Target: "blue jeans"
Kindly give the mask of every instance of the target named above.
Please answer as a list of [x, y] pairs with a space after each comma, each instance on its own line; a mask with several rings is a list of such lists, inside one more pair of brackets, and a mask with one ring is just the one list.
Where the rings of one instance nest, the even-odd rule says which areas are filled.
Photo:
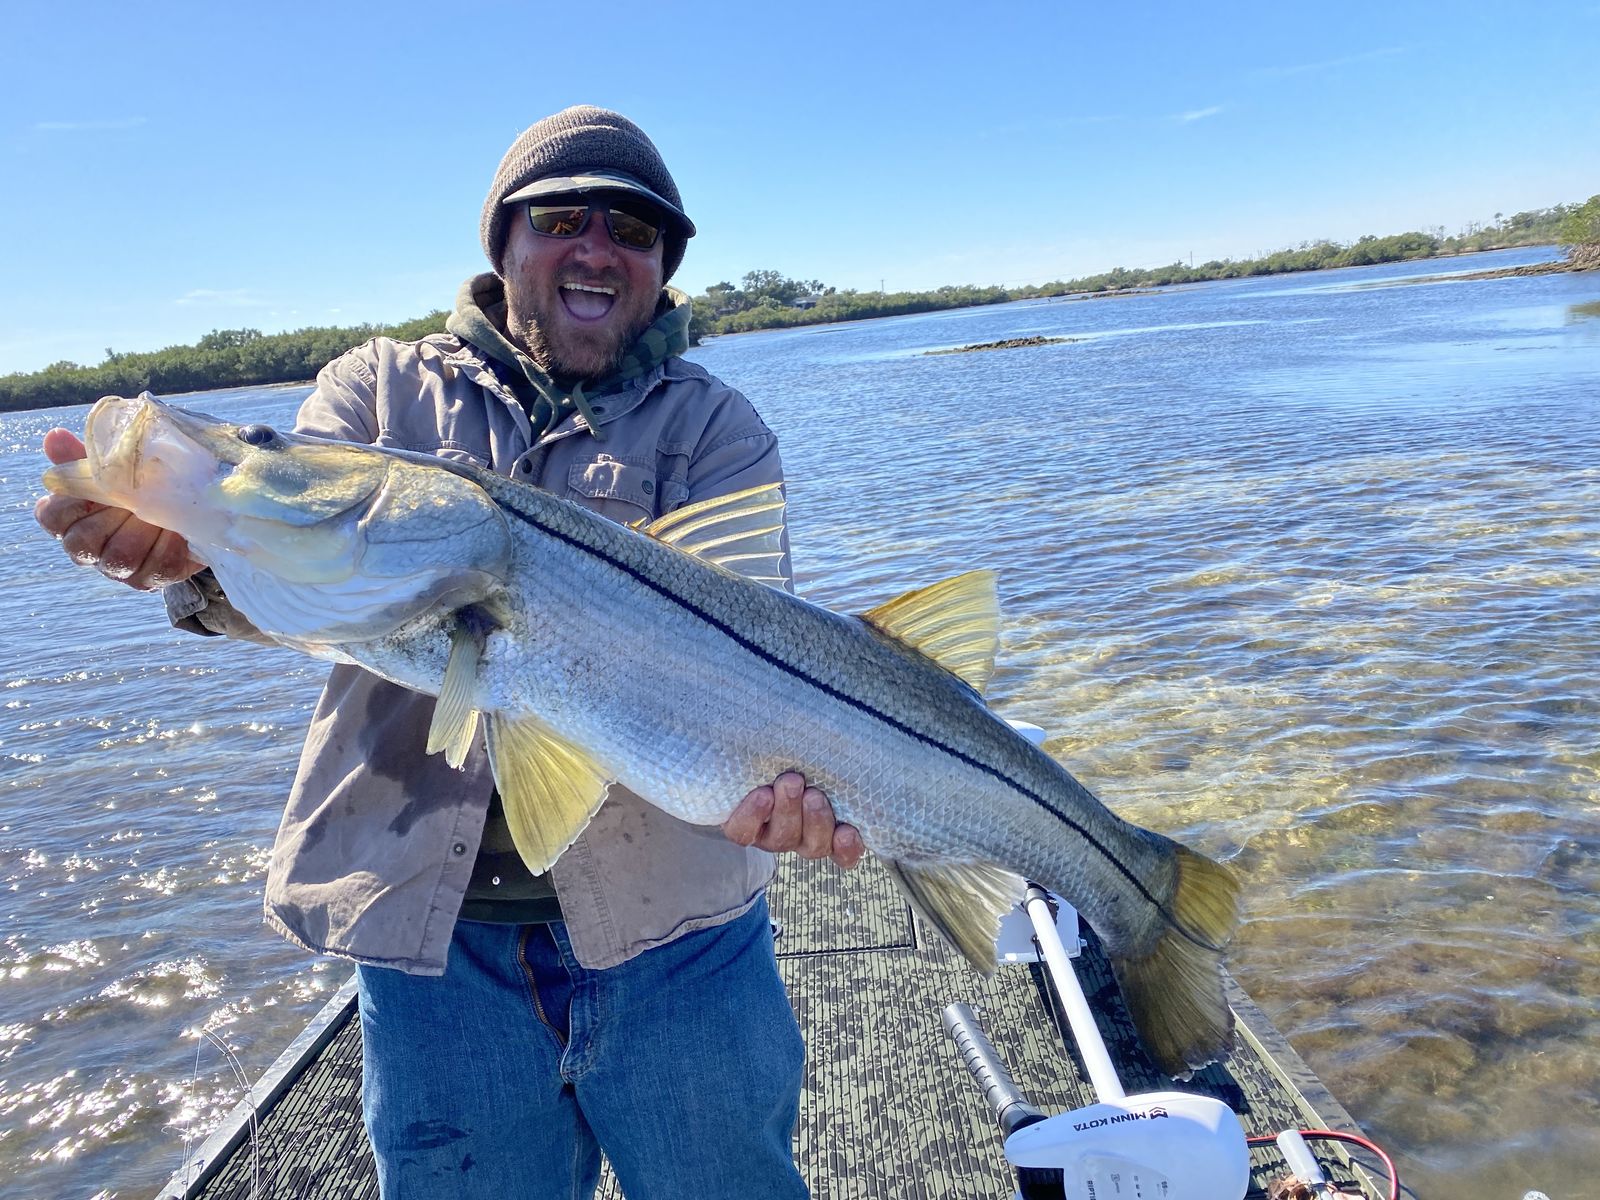
[[804, 1053], [799, 1031], [776, 969], [765, 899], [736, 921], [690, 934], [606, 970], [586, 970], [574, 957], [563, 924], [518, 926], [458, 921], [445, 975], [427, 978], [378, 967], [357, 968], [364, 1050], [363, 1103], [383, 1200], [588, 1200], [595, 1190], [603, 1150], [629, 1200], [802, 1200], [809, 1194], [791, 1159]]

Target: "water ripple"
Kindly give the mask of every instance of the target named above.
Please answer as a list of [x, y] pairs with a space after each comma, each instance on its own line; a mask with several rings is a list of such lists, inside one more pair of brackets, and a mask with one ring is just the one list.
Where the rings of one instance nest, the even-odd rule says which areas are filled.
[[[979, 564], [999, 570], [1007, 626], [991, 694], [998, 709], [1049, 729], [1048, 747], [1120, 813], [1232, 861], [1248, 888], [1232, 969], [1358, 1118], [1395, 1150], [1421, 1193], [1491, 1200], [1600, 1173], [1600, 698], [1592, 679], [1600, 648], [1600, 342], [1572, 310], [1600, 299], [1600, 278], [1551, 276], [1422, 287], [1360, 287], [1429, 269], [1409, 264], [1296, 281], [1243, 281], [1094, 303], [1034, 303], [714, 341], [693, 356], [752, 397], [783, 441], [800, 590], [847, 612]], [[79, 413], [0, 416], [0, 547], [7, 553], [11, 647], [0, 681], [0, 1025], [0, 1166], [30, 1194], [149, 1193], [238, 1096], [238, 1081], [198, 1031], [219, 1029], [250, 1071], [260, 1071], [345, 973], [280, 943], [258, 921], [264, 865], [322, 669], [293, 655], [170, 633], [155, 601], [69, 569], [28, 517], [42, 431]], [[282, 423], [304, 389], [209, 396], [199, 408]], [[927, 358], [920, 351], [1030, 334], [1081, 339], [1036, 349]]]

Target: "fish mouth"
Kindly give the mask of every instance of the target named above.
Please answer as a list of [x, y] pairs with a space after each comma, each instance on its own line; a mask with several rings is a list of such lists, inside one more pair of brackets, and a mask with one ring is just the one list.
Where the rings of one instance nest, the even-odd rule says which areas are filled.
[[142, 399], [130, 399], [118, 397], [106, 397], [94, 405], [86, 421], [84, 441], [91, 470], [98, 470], [103, 464], [129, 454], [137, 457], [139, 443], [151, 420], [151, 404]]
[[217, 436], [222, 424], [163, 404], [146, 392], [137, 398], [105, 397], [93, 406], [86, 420], [83, 440], [86, 458], [53, 466], [43, 474], [44, 485], [52, 492], [119, 507], [144, 510], [152, 496], [176, 496], [210, 484], [230, 463], [225, 447], [226, 439]]

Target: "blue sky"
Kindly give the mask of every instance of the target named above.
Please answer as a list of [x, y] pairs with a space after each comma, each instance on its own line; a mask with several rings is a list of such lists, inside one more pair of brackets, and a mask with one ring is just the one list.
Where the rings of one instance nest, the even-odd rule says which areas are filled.
[[1599, 2], [1304, 4], [1058, 3], [638, 4], [458, 3], [102, 4], [61, 2], [8, 5], [6, 70], [0, 76], [0, 373], [192, 341], [213, 328], [281, 328], [407, 319], [450, 304], [460, 279], [485, 267], [476, 237], [483, 196], [503, 151], [527, 123], [574, 102], [614, 106], [641, 124], [662, 149], [700, 231], [675, 282], [692, 292], [758, 268], [862, 290], [1048, 281], [1112, 268], [1255, 254], [1305, 241], [1478, 221], [1600, 193]]

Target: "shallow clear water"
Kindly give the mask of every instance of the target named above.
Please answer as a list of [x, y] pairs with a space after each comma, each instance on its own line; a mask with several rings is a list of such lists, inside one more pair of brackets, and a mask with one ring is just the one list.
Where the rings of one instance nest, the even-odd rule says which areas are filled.
[[[1231, 954], [1231, 969], [1423, 1194], [1497, 1200], [1540, 1186], [1556, 1200], [1585, 1195], [1600, 1166], [1600, 656], [1600, 278], [1575, 274], [1395, 287], [1394, 280], [1442, 270], [1428, 263], [1209, 285], [1139, 297], [1030, 303], [717, 340], [693, 356], [752, 397], [784, 441], [800, 588], [813, 600], [851, 610], [978, 564], [998, 569], [1008, 625], [994, 704], [1053, 731], [1049, 748], [1120, 813], [1230, 860], [1247, 882], [1247, 918]], [[343, 964], [312, 961], [259, 926], [264, 861], [323, 667], [288, 653], [171, 633], [156, 601], [72, 569], [30, 521], [43, 430], [83, 419], [71, 411], [0, 415], [0, 543], [7, 551], [9, 635], [0, 681], [0, 958], [0, 1196], [141, 1196], [153, 1191], [240, 1091], [206, 1026], [256, 1075], [346, 974]], [[207, 411], [285, 422], [305, 388], [218, 393], [186, 402]], [[1045, 347], [930, 357], [924, 351], [1037, 334], [1077, 339]], [[1470, 260], [1470, 269], [1549, 257], [1525, 250]]]

